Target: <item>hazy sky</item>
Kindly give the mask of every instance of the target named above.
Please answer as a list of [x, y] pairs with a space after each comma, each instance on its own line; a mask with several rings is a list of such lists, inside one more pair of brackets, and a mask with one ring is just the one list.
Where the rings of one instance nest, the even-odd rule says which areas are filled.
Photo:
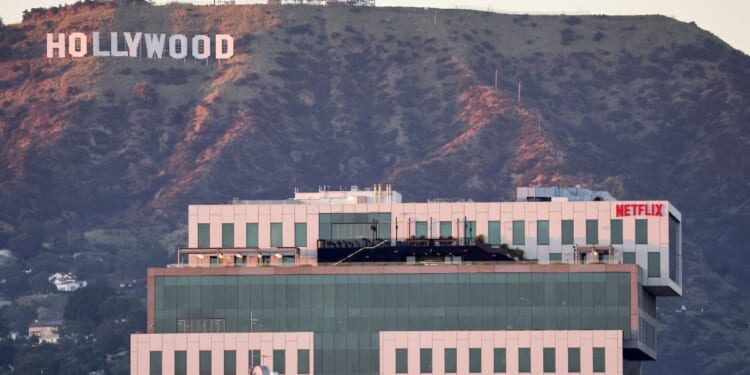
[[[514, 1], [482, 0], [376, 0], [377, 5], [388, 6], [405, 6], [455, 8], [455, 7], [498, 11], [496, 12], [547, 13], [595, 14], [620, 15], [645, 14], [661, 14], [687, 22], [694, 21], [700, 27], [713, 33], [734, 47], [750, 55], [750, 0], [565, 0], [518, 0]], [[53, 6], [64, 3], [71, 3], [76, 1], [54, 0], [0, 0], [0, 15], [6, 24], [20, 22], [22, 11], [29, 8]], [[237, 3], [263, 3], [266, 1], [237, 0]], [[191, 3], [202, 4], [212, 3], [211, 0], [198, 0]], [[157, 0], [156, 3], [164, 3], [164, 0]]]

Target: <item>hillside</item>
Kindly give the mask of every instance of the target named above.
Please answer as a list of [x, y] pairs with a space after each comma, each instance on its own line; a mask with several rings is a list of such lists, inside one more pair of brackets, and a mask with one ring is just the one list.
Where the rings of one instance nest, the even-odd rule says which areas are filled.
[[[47, 253], [104, 252], [114, 260], [126, 250], [140, 257], [127, 270], [165, 261], [166, 251], [154, 257], [153, 248], [171, 249], [185, 242], [186, 203], [287, 197], [296, 188], [389, 182], [410, 201], [438, 197], [464, 197], [480, 200], [510, 199], [516, 185], [581, 185], [609, 190], [622, 199], [670, 199], [686, 218], [684, 234], [685, 297], [662, 303], [659, 360], [644, 367], [649, 374], [740, 373], [750, 368], [750, 292], [741, 286], [750, 284], [744, 250], [748, 242], [750, 142], [750, 58], [698, 27], [661, 16], [613, 17], [524, 16], [453, 10], [287, 6], [120, 6], [92, 3], [28, 12], [23, 23], [0, 28], [0, 246], [27, 260]], [[136, 31], [193, 34], [229, 33], [235, 38], [235, 56], [228, 61], [93, 57], [48, 60], [45, 55], [46, 32]], [[0, 294], [12, 295], [9, 286], [1, 286]]]

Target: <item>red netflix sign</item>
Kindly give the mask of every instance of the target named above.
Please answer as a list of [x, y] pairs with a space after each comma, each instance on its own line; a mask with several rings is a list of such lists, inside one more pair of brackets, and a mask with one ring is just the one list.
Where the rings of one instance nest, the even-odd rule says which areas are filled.
[[662, 212], [663, 204], [616, 204], [616, 217], [629, 216], [663, 216]]

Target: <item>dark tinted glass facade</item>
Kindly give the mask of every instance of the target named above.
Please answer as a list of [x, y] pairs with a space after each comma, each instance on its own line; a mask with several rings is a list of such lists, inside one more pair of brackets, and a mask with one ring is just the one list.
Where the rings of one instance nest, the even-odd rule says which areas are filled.
[[674, 216], [670, 214], [669, 217], [669, 278], [673, 281], [677, 283], [679, 281], [678, 278], [678, 242], [681, 241], [680, 227], [680, 223]]
[[432, 348], [421, 348], [420, 351], [420, 373], [427, 374], [432, 373]]
[[537, 223], [537, 245], [549, 245], [549, 220], [538, 220]]
[[469, 373], [482, 373], [481, 348], [469, 348]]
[[457, 373], [457, 353], [455, 348], [445, 348], [444, 353], [444, 368], [446, 373]]
[[250, 312], [258, 321], [253, 332], [314, 331], [314, 358], [325, 358], [314, 362], [314, 372], [324, 374], [378, 374], [379, 331], [457, 330], [571, 330], [612, 329], [623, 330], [625, 339], [630, 338], [630, 272], [594, 272], [589, 273], [460, 273], [404, 274], [282, 275], [205, 276], [156, 276], [154, 282], [155, 304], [154, 333], [171, 333], [177, 331], [177, 321], [208, 316], [225, 320], [227, 332], [247, 332]]
[[572, 373], [576, 373], [580, 372], [580, 348], [568, 348], [568, 372]]
[[187, 351], [174, 351], [174, 369], [175, 367], [174, 375], [187, 375]]
[[[346, 240], [363, 238], [390, 238], [391, 218], [391, 213], [323, 213], [319, 215], [319, 239], [326, 240]], [[417, 226], [417, 232], [419, 232], [419, 226]]]
[[162, 375], [162, 351], [151, 351], [149, 357], [149, 375]]
[[623, 224], [621, 219], [612, 219], [610, 222], [611, 244], [623, 244]]
[[246, 223], [246, 247], [258, 247], [258, 223]]
[[234, 248], [234, 223], [222, 223], [222, 248]]
[[408, 352], [406, 348], [400, 348], [396, 350], [396, 354], [395, 371], [397, 374], [402, 373], [408, 373]]
[[297, 359], [298, 367], [298, 374], [310, 374], [310, 354], [309, 350], [305, 349], [301, 349], [297, 351], [298, 355]]
[[599, 244], [598, 235], [598, 220], [586, 220], [586, 244]]
[[644, 219], [636, 219], [635, 222], [635, 232], [636, 244], [648, 244], [648, 220]]
[[506, 372], [506, 348], [495, 348], [493, 351], [493, 371], [496, 373], [502, 373]]
[[199, 223], [198, 226], [197, 237], [198, 235], [198, 248], [208, 248], [210, 245], [210, 225], [207, 223]]
[[307, 244], [307, 223], [295, 223], [295, 247], [305, 247]]
[[491, 245], [501, 245], [500, 228], [500, 221], [488, 221], [488, 228], [487, 243]]
[[518, 368], [520, 373], [527, 373], [531, 371], [531, 359], [530, 348], [518, 348]]
[[512, 222], [512, 230], [513, 234], [512, 243], [514, 245], [525, 245], [525, 222], [521, 220], [517, 220]]
[[561, 230], [562, 236], [561, 241], [563, 245], [570, 245], [574, 243], [574, 224], [573, 220], [561, 220]]
[[605, 348], [593, 348], [593, 372], [605, 372]]

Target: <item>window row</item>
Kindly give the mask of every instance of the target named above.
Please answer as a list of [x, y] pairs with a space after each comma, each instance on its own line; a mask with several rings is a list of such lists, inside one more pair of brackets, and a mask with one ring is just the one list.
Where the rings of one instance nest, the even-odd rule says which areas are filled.
[[[433, 369], [433, 348], [421, 348], [419, 352], [419, 368], [421, 374], [428, 374], [441, 371]], [[469, 348], [468, 357], [468, 373], [482, 373], [482, 348]], [[443, 372], [449, 374], [458, 372], [457, 361], [457, 348], [444, 348], [444, 357]], [[553, 373], [557, 371], [556, 358], [556, 348], [543, 348], [542, 362], [544, 373]], [[494, 348], [492, 352], [493, 356], [493, 373], [503, 373], [507, 372], [506, 353], [506, 348]], [[567, 352], [568, 358], [568, 373], [581, 373], [581, 353], [580, 348], [568, 348]], [[530, 373], [532, 360], [530, 348], [518, 348], [518, 373]], [[400, 374], [408, 373], [408, 348], [396, 348], [395, 373]], [[594, 373], [605, 372], [605, 347], [594, 347], [592, 355], [592, 365]]]
[[[381, 223], [375, 220], [373, 224], [369, 222], [353, 223], [324, 223], [320, 235], [321, 239], [341, 239], [368, 238], [372, 235], [378, 238], [390, 238], [390, 223]], [[438, 231], [428, 227], [428, 221], [415, 221], [414, 234], [406, 233], [417, 238], [472, 238], [476, 237], [476, 221], [467, 221], [457, 223], [458, 227], [454, 234], [453, 221], [438, 221]], [[519, 246], [526, 245], [526, 221], [516, 219], [512, 224], [512, 245]], [[550, 220], [536, 220], [536, 245], [550, 245]], [[235, 223], [222, 223], [221, 248], [235, 248]], [[561, 220], [560, 225], [561, 241], [563, 245], [574, 245], [574, 220]], [[610, 244], [623, 244], [623, 226], [622, 219], [611, 219], [610, 224]], [[635, 219], [635, 244], [648, 244], [648, 227], [646, 219]], [[598, 219], [586, 220], [586, 244], [599, 245]], [[245, 223], [246, 237], [245, 247], [258, 247], [259, 230], [258, 223]], [[487, 243], [491, 245], [501, 245], [500, 221], [488, 221]], [[269, 232], [271, 247], [283, 247], [282, 223], [270, 223]], [[210, 223], [198, 223], [198, 248], [210, 248]], [[307, 223], [294, 223], [294, 246], [307, 246]]]
[[[235, 248], [235, 223], [222, 223], [221, 248]], [[283, 228], [282, 223], [270, 223], [269, 232], [270, 247], [283, 247]], [[244, 246], [249, 248], [258, 247], [259, 239], [258, 223], [246, 223], [245, 228], [246, 238], [246, 242]], [[198, 248], [210, 248], [210, 223], [199, 223], [197, 232], [198, 242]], [[294, 223], [294, 246], [303, 247], [307, 245], [307, 223]]]
[[[428, 228], [428, 221], [416, 221], [414, 227], [414, 233], [406, 233], [410, 238], [412, 234], [416, 238], [475, 238], [477, 234], [476, 231], [476, 222], [468, 220], [460, 220], [456, 222], [456, 227], [454, 232], [453, 221], [441, 221], [433, 222], [437, 224], [437, 230], [434, 228]], [[499, 235], [499, 225], [497, 228]]]
[[[586, 244], [591, 245], [595, 245], [599, 244], [599, 224], [597, 219], [590, 219], [586, 221], [585, 230]], [[570, 245], [574, 244], [574, 220], [561, 220], [560, 224], [561, 242], [562, 245]], [[550, 225], [549, 220], [536, 220], [537, 230], [537, 245], [550, 245]], [[623, 244], [623, 226], [622, 219], [610, 219], [610, 244]], [[512, 221], [512, 245], [525, 245], [525, 221], [521, 220]], [[635, 244], [648, 244], [648, 227], [646, 219], [635, 219]], [[489, 227], [491, 236], [495, 226], [499, 233], [499, 221], [491, 222]], [[496, 244], [491, 241], [490, 244]]]
[[[286, 354], [284, 349], [274, 350], [271, 355], [262, 354], [260, 350], [248, 350], [248, 367], [252, 369], [256, 366], [269, 365], [268, 360], [270, 356], [273, 371], [282, 374], [286, 374]], [[217, 375], [212, 373], [212, 352], [208, 350], [200, 350], [198, 360], [198, 375]], [[225, 350], [223, 354], [224, 356], [224, 362], [223, 375], [236, 375], [238, 366], [237, 359], [236, 350]], [[178, 350], [174, 352], [174, 375], [187, 375], [188, 371], [187, 356], [187, 351]], [[149, 375], [170, 375], [172, 374], [165, 374], [162, 370], [162, 351], [150, 351], [149, 356]], [[309, 349], [299, 349], [297, 352], [297, 374], [310, 374], [310, 353]]]

